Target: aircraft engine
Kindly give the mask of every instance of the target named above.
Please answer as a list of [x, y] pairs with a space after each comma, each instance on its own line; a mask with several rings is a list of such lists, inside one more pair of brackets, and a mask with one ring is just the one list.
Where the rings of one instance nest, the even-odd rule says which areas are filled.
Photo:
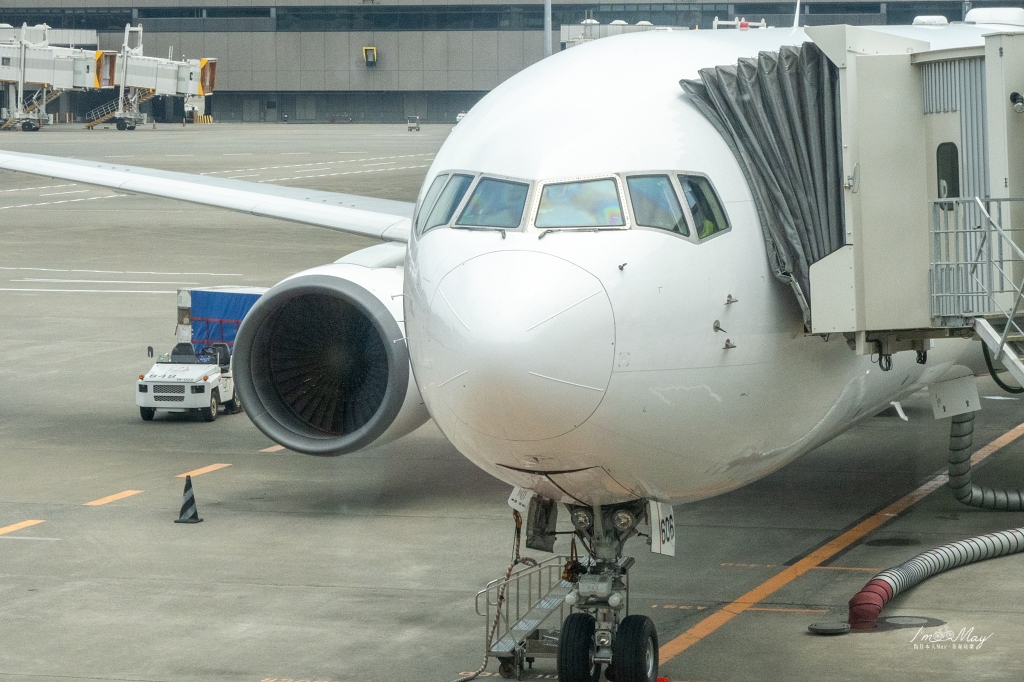
[[401, 295], [403, 276], [402, 268], [369, 268], [344, 262], [311, 269], [280, 282], [261, 297], [243, 321], [236, 339], [233, 361], [236, 389], [251, 420], [264, 434], [289, 449], [312, 455], [335, 456], [394, 440], [421, 426], [429, 417], [412, 375], [405, 338]]

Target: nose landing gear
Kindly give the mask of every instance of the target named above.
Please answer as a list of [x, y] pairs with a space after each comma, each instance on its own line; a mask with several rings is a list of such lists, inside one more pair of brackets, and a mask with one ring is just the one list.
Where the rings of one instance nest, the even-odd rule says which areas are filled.
[[642, 500], [620, 505], [598, 507], [568, 506], [577, 537], [588, 551], [589, 559], [585, 564], [571, 558], [562, 577], [573, 585], [565, 600], [574, 610], [563, 622], [559, 643], [557, 665], [560, 682], [598, 682], [604, 665], [606, 678], [614, 682], [656, 682], [658, 671], [658, 637], [653, 622], [646, 616], [628, 614], [628, 572], [635, 560], [621, 555], [626, 540], [639, 534], [636, 527], [647, 514], [647, 505]]

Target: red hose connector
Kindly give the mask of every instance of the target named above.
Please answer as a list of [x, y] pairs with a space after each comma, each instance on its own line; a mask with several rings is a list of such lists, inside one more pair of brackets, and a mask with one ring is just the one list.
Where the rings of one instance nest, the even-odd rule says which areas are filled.
[[893, 597], [893, 591], [891, 585], [884, 580], [872, 579], [849, 601], [849, 622], [852, 630], [870, 630], [875, 628], [877, 619], [886, 603]]

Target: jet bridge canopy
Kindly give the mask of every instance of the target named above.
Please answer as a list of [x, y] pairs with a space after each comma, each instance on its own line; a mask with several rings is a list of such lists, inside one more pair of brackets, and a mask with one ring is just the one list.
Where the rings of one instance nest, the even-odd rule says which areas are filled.
[[757, 59], [741, 59], [737, 64], [700, 70], [700, 81], [683, 80], [679, 83], [731, 146], [749, 183], [762, 224], [770, 261], [777, 277], [790, 283], [803, 310], [806, 326], [811, 326], [811, 297], [810, 266], [844, 245], [841, 141], [840, 136], [838, 70], [813, 42], [797, 47], [783, 46], [779, 52], [762, 52]]

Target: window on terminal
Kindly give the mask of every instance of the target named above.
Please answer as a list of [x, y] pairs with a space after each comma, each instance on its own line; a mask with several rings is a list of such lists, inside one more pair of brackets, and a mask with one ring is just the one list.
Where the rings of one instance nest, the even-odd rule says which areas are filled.
[[[958, 150], [956, 143], [947, 142], [938, 145], [936, 153], [937, 183], [937, 197], [941, 199], [960, 197], [959, 168]], [[953, 208], [950, 203], [949, 208]]]

